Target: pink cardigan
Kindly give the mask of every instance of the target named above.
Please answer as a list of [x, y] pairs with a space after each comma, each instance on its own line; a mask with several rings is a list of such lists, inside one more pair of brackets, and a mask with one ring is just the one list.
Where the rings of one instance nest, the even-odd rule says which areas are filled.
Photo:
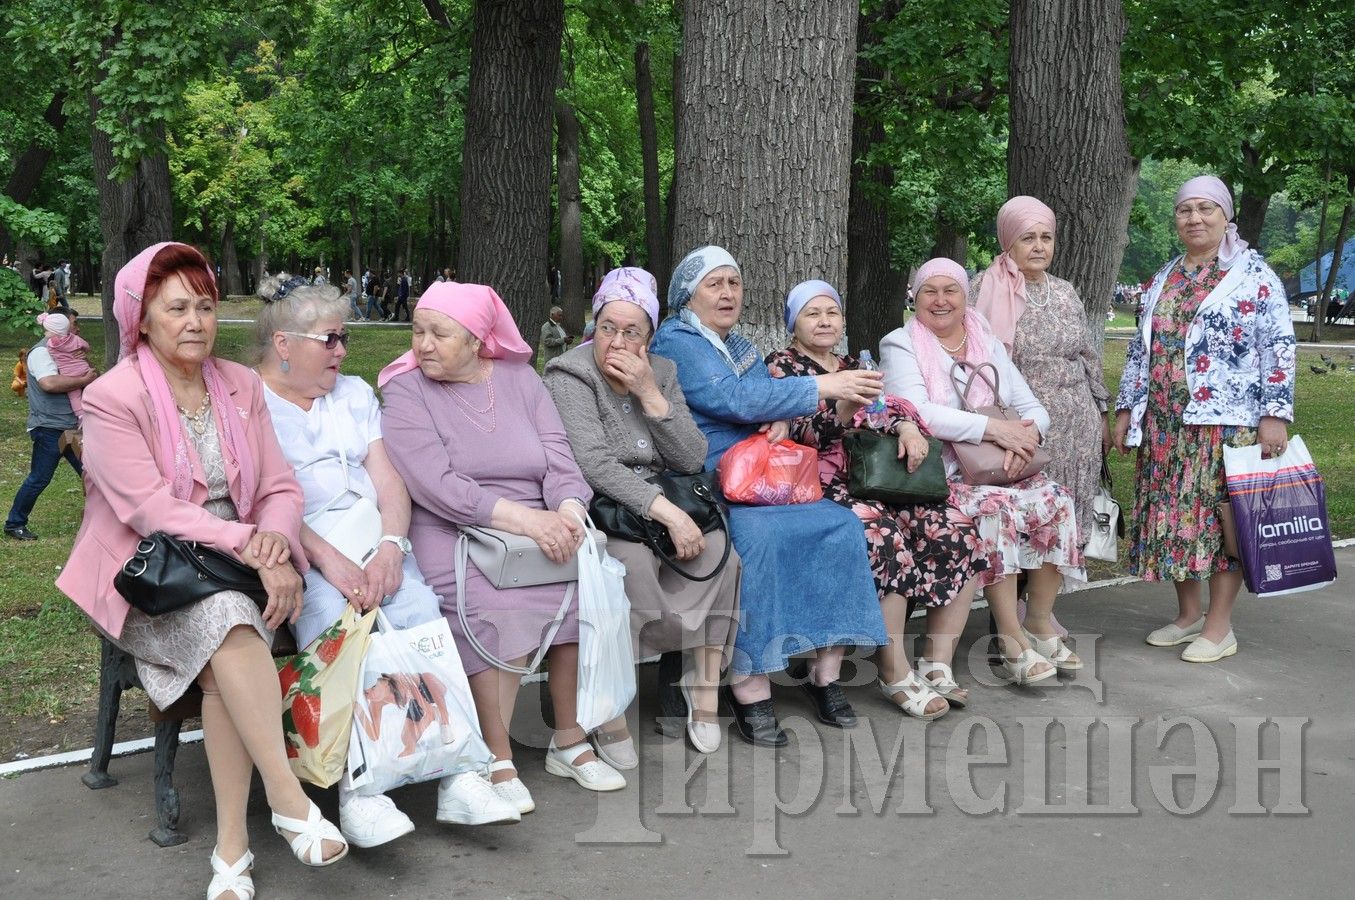
[[[174, 498], [167, 472], [172, 472], [173, 460], [159, 458], [151, 398], [135, 366], [125, 359], [85, 389], [83, 427], [86, 504], [82, 523], [67, 563], [56, 582], [57, 587], [83, 609], [98, 626], [114, 637], [120, 636], [129, 606], [113, 586], [114, 575], [134, 552], [140, 537], [159, 530], [239, 555], [258, 529], [279, 532], [289, 539], [293, 564], [303, 573], [309, 568], [299, 538], [304, 501], [301, 489], [278, 444], [258, 376], [245, 366], [218, 359], [216, 365], [238, 407], [230, 412], [244, 417], [248, 450], [254, 454], [258, 476], [253, 492], [252, 522], [226, 522], [203, 509], [208, 493], [201, 464], [190, 442], [189, 453], [194, 482], [188, 501]], [[227, 477], [234, 488], [240, 477], [239, 466], [226, 459]]]

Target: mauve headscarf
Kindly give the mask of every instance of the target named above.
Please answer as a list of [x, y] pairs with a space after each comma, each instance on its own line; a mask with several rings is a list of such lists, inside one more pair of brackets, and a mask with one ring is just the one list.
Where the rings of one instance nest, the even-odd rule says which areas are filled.
[[[192, 488], [192, 476], [187, 437], [163, 369], [153, 352], [138, 352], [145, 340], [140, 331], [148, 271], [154, 258], [166, 247], [187, 245], [163, 242], [145, 249], [120, 269], [115, 278], [114, 314], [119, 326], [120, 357], [132, 357], [151, 398], [155, 414], [158, 444], [163, 458], [173, 459], [173, 473], [164, 473], [170, 479], [172, 494], [180, 500], [189, 500]], [[243, 419], [232, 401], [229, 390], [210, 356], [202, 364], [202, 372], [219, 438], [227, 455], [234, 460], [240, 471], [239, 487], [232, 485], [231, 497], [241, 520], [248, 522], [253, 500], [252, 492], [257, 482], [254, 460], [248, 450]], [[216, 285], [214, 273], [205, 267], [211, 284]], [[217, 301], [214, 290], [212, 299], [214, 306]]]
[[[969, 278], [963, 267], [949, 258], [933, 258], [919, 267], [912, 282], [915, 300], [921, 302], [917, 295], [922, 285], [933, 277], [942, 276], [953, 279], [959, 284], [965, 303], [964, 327], [966, 335], [963, 358], [975, 366], [991, 360], [988, 347], [992, 333], [986, 320], [968, 305]], [[931, 329], [921, 323], [916, 313], [905, 326], [911, 336], [915, 355], [926, 386], [929, 399], [933, 402], [948, 404], [954, 390], [950, 376], [953, 360]], [[994, 402], [986, 383], [980, 379], [970, 392], [970, 404], [976, 407], [988, 405]]]
[[803, 308], [812, 300], [820, 296], [826, 296], [832, 299], [841, 310], [845, 307], [838, 291], [828, 282], [820, 280], [808, 280], [798, 284], [790, 290], [785, 302], [784, 315], [787, 333], [794, 334], [795, 322]]
[[1184, 183], [1178, 191], [1174, 202], [1175, 206], [1189, 199], [1202, 199], [1215, 203], [1221, 207], [1228, 222], [1224, 236], [1218, 249], [1218, 260], [1220, 268], [1225, 270], [1229, 269], [1248, 247], [1248, 243], [1239, 237], [1236, 224], [1232, 221], [1234, 217], [1234, 206], [1230, 191], [1220, 179], [1212, 175], [1202, 175], [1193, 178]]
[[604, 304], [614, 301], [630, 302], [641, 307], [649, 317], [653, 327], [658, 328], [659, 305], [657, 297], [657, 281], [654, 275], [639, 267], [621, 267], [609, 271], [603, 278], [592, 300], [592, 310], [595, 321]]
[[[511, 314], [498, 294], [489, 286], [448, 281], [431, 284], [420, 298], [415, 309], [427, 309], [444, 315], [459, 323], [482, 342], [479, 355], [485, 358], [524, 362], [530, 360], [533, 350], [523, 339]], [[382, 387], [397, 375], [420, 368], [411, 348], [386, 366], [378, 375], [378, 386]]]
[[1026, 279], [1009, 253], [1010, 248], [1021, 235], [1040, 225], [1047, 225], [1052, 232], [1056, 227], [1056, 218], [1053, 210], [1035, 197], [1021, 195], [1009, 199], [999, 210], [996, 223], [998, 240], [1002, 251], [985, 272], [975, 304], [975, 310], [986, 318], [993, 332], [1010, 352], [1013, 345], [1016, 326], [1026, 306]]

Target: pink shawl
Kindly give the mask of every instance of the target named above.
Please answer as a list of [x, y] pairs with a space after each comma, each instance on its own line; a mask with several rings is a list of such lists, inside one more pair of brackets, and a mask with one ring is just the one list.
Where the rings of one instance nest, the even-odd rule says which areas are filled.
[[[949, 406], [957, 391], [950, 374], [954, 360], [943, 348], [932, 331], [920, 323], [916, 315], [905, 326], [911, 338], [916, 359], [926, 387], [929, 401]], [[990, 361], [989, 344], [993, 336], [984, 318], [971, 309], [966, 309], [964, 323], [967, 339], [963, 359], [976, 366]], [[978, 380], [969, 394], [969, 403], [975, 407], [990, 405], [995, 401], [986, 381]]]
[[[115, 279], [114, 314], [119, 326], [120, 356], [132, 359], [148, 391], [154, 408], [160, 457], [174, 460], [172, 473], [164, 473], [170, 480], [173, 495], [180, 500], [189, 500], [193, 481], [188, 439], [178, 414], [178, 409], [162, 368], [152, 352], [139, 352], [144, 340], [140, 330], [147, 274], [154, 257], [174, 242], [161, 242], [145, 249], [120, 269]], [[257, 479], [253, 457], [248, 451], [243, 418], [237, 411], [230, 392], [210, 356], [202, 365], [202, 373], [212, 407], [212, 413], [223, 449], [240, 469], [239, 487], [232, 485], [231, 496], [241, 520], [248, 523]], [[208, 274], [214, 284], [216, 278], [209, 268]]]
[[[486, 358], [525, 362], [531, 359], [533, 350], [523, 339], [511, 314], [498, 294], [489, 286], [448, 281], [431, 284], [418, 301], [416, 309], [428, 309], [446, 316], [459, 323], [483, 343], [478, 354]], [[411, 349], [401, 355], [381, 370], [378, 376], [378, 387], [382, 387], [394, 377], [420, 367]]]
[[1008, 252], [1014, 242], [1022, 235], [1038, 225], [1046, 225], [1052, 230], [1056, 228], [1055, 212], [1037, 198], [1022, 195], [1011, 198], [1001, 208], [997, 217], [997, 236], [1003, 252], [997, 257], [986, 271], [979, 288], [975, 309], [986, 318], [993, 332], [1011, 352], [1017, 323], [1024, 311], [1026, 304], [1026, 279]]

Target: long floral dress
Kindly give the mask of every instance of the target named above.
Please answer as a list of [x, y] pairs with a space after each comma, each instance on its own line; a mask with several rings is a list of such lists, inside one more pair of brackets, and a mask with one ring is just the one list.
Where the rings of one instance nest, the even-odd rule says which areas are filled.
[[[862, 521], [873, 575], [880, 597], [893, 592], [927, 607], [947, 605], [968, 580], [987, 567], [974, 521], [947, 503], [896, 506], [849, 495], [842, 439], [850, 424], [839, 419], [835, 405], [821, 400], [817, 413], [791, 421], [791, 439], [819, 450], [821, 479], [825, 497], [851, 510]], [[829, 374], [816, 361], [791, 347], [768, 355], [766, 362], [773, 377]], [[927, 432], [907, 401], [892, 399], [889, 429], [893, 433], [903, 421], [912, 421]], [[860, 369], [857, 358], [839, 355], [839, 369]]]
[[1149, 351], [1149, 384], [1144, 439], [1137, 455], [1136, 496], [1130, 528], [1129, 571], [1146, 581], [1201, 579], [1217, 572], [1237, 570], [1238, 564], [1223, 553], [1219, 506], [1224, 497], [1223, 446], [1253, 446], [1257, 440], [1255, 428], [1219, 425], [1184, 425], [1183, 416], [1190, 399], [1186, 375], [1186, 334], [1202, 301], [1215, 289], [1226, 274], [1213, 260], [1193, 272], [1179, 262], [1169, 274], [1153, 312], [1152, 339]]

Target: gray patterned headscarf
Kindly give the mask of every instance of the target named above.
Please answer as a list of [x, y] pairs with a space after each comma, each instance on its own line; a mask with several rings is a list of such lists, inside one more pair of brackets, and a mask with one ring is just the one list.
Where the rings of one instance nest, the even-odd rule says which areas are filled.
[[671, 313], [676, 313], [686, 305], [693, 295], [695, 288], [705, 276], [715, 269], [726, 266], [734, 268], [736, 272], [740, 271], [738, 263], [730, 253], [723, 248], [713, 244], [691, 251], [674, 270], [669, 286], [668, 297], [668, 305]]

